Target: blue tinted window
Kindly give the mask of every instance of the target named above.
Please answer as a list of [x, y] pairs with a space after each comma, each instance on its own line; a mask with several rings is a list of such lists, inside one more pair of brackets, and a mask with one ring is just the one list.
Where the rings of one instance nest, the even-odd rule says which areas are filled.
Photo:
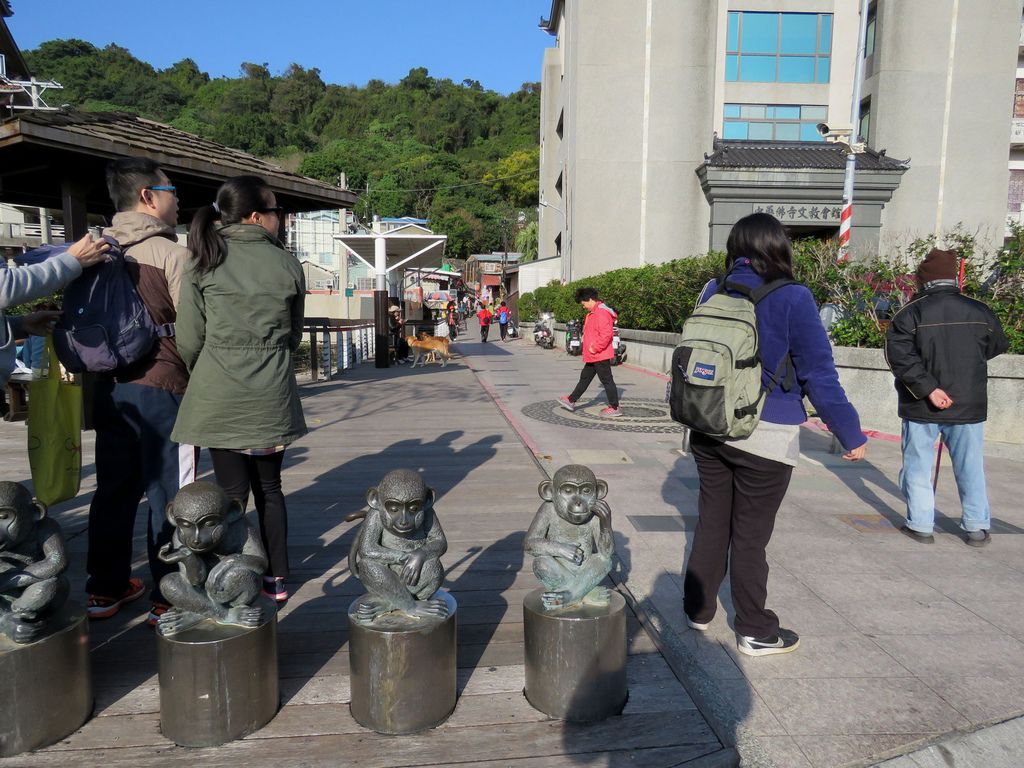
[[725, 122], [723, 129], [724, 138], [732, 140], [743, 140], [747, 139], [747, 130], [748, 124], [744, 122]]
[[821, 29], [819, 46], [818, 51], [821, 53], [831, 53], [832, 23], [832, 15], [826, 14], [821, 16]]
[[779, 68], [778, 81], [789, 83], [815, 83], [815, 57], [791, 56], [785, 56], [779, 58]]
[[763, 82], [828, 83], [830, 78], [830, 60], [833, 19], [831, 14], [750, 12], [729, 12], [727, 30], [726, 81]]
[[822, 141], [815, 124], [827, 118], [827, 107], [816, 105], [794, 105], [744, 104], [732, 103], [724, 105], [723, 120], [723, 138], [733, 140]]
[[740, 73], [740, 80], [746, 82], [776, 82], [776, 66], [777, 58], [773, 56], [752, 56], [744, 55], [741, 60]]
[[800, 130], [801, 126], [797, 123], [780, 123], [775, 125], [775, 139], [782, 141], [798, 141], [800, 138]]
[[800, 126], [800, 141], [823, 141], [824, 139], [818, 132], [815, 123], [802, 123]]
[[817, 52], [818, 44], [818, 14], [786, 13], [782, 15], [780, 52], [784, 54], [813, 54]]
[[743, 13], [742, 20], [741, 50], [745, 53], [776, 53], [778, 49], [778, 36], [779, 14], [773, 13], [754, 13], [749, 12]]
[[830, 80], [830, 57], [819, 57], [817, 64], [817, 77], [816, 82], [821, 83], [828, 83]]

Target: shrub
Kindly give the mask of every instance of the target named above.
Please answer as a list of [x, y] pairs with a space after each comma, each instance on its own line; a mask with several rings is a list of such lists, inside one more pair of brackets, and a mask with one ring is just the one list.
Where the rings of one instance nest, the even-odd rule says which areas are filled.
[[[837, 264], [837, 244], [818, 240], [799, 240], [794, 243], [794, 276], [809, 288], [819, 305], [833, 304], [838, 318], [829, 331], [834, 344], [882, 348], [888, 319], [916, 292], [915, 270], [917, 264], [935, 244], [935, 237], [917, 239], [891, 257]], [[586, 284], [596, 288], [603, 300], [618, 311], [620, 327], [656, 331], [679, 331], [707, 281], [724, 272], [724, 253], [712, 252], [702, 256], [606, 272], [563, 285], [557, 281], [522, 296], [519, 305], [522, 318], [533, 319], [542, 311], [552, 311], [559, 321], [582, 318], [584, 311], [574, 302], [575, 289]], [[993, 256], [979, 251], [975, 237], [958, 226], [943, 237], [944, 246], [958, 252], [965, 261], [964, 293], [988, 303], [1000, 319], [1009, 339], [1011, 353], [1024, 354], [1024, 226], [1011, 224], [1013, 235], [1005, 247]]]

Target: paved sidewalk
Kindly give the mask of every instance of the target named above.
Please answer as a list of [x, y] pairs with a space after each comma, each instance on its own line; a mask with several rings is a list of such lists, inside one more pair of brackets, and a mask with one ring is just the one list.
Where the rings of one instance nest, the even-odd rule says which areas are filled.
[[[680, 649], [678, 665], [696, 660], [691, 691], [701, 704], [724, 696], [737, 716], [734, 734], [754, 765], [765, 753], [781, 768], [869, 765], [943, 738], [976, 730], [1024, 713], [1024, 535], [1024, 506], [1017, 501], [1024, 456], [1020, 446], [991, 445], [986, 462], [994, 518], [992, 544], [983, 550], [966, 547], [956, 529], [960, 507], [948, 462], [942, 467], [938, 495], [941, 529], [931, 547], [899, 535], [903, 506], [897, 483], [900, 455], [897, 443], [872, 439], [866, 463], [852, 464], [830, 452], [830, 436], [808, 428], [801, 433], [802, 455], [770, 545], [769, 604], [803, 639], [795, 654], [755, 659], [739, 656], [735, 648], [727, 580], [720, 595], [722, 609], [707, 634], [687, 630], [682, 612], [681, 571], [696, 517], [697, 477], [692, 458], [680, 454], [680, 435], [666, 416], [663, 379], [637, 369], [614, 368], [626, 416], [613, 422], [597, 416], [605, 397], [596, 380], [575, 414], [559, 408], [555, 399], [573, 389], [582, 361], [559, 350], [544, 351], [528, 342], [478, 344], [475, 340], [458, 346], [548, 472], [567, 462], [587, 463], [608, 481], [622, 565], [615, 579], [625, 585], [639, 608], [649, 607], [651, 624], [662, 627], [661, 645]], [[983, 765], [961, 757], [956, 766]]]

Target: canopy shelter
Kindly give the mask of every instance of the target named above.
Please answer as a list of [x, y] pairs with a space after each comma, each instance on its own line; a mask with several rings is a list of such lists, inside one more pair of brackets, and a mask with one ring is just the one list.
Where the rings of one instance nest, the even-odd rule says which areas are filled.
[[[376, 285], [374, 295], [374, 314], [377, 349], [387, 349], [388, 335], [387, 312], [388, 290], [388, 276], [400, 269], [422, 269], [440, 267], [447, 236], [436, 234], [417, 224], [410, 224], [385, 232], [375, 232], [335, 235], [337, 239], [348, 253], [368, 267], [376, 277]], [[387, 355], [376, 355], [376, 367], [387, 367], [389, 363]]]
[[304, 177], [249, 154], [136, 115], [117, 113], [84, 113], [69, 111], [22, 112], [0, 123], [0, 202], [63, 209], [66, 236], [70, 239], [86, 232], [86, 212], [111, 216], [114, 211], [106, 189], [104, 171], [108, 160], [128, 156], [145, 156], [159, 163], [177, 189], [180, 219], [186, 223], [198, 208], [213, 202], [220, 183], [233, 176], [251, 174], [263, 177], [274, 191], [279, 204], [289, 212], [353, 207], [357, 194], [314, 179]]

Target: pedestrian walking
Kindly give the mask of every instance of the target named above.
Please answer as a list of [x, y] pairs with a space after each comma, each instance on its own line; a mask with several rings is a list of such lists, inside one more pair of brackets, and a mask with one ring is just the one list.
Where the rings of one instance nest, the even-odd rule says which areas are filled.
[[[198, 451], [190, 441], [173, 438], [172, 431], [190, 377], [173, 336], [159, 337], [149, 357], [96, 378], [93, 397], [93, 420], [96, 432], [96, 488], [89, 510], [87, 561], [87, 612], [91, 621], [113, 617], [125, 603], [141, 598], [145, 590], [142, 579], [131, 577], [135, 517], [144, 494], [148, 504], [147, 551], [150, 572], [153, 582], [148, 623], [154, 626], [168, 605], [160, 590], [160, 579], [177, 568], [158, 559], [159, 550], [170, 542], [174, 531], [164, 512], [181, 487], [195, 480]], [[169, 326], [176, 323], [180, 288], [188, 257], [187, 249], [177, 243], [178, 201], [175, 188], [157, 164], [148, 158], [125, 158], [111, 162], [106, 169], [107, 188], [117, 212], [103, 234], [120, 243], [127, 269], [145, 306], [156, 325]]]
[[[764, 407], [758, 425], [746, 439], [725, 440], [692, 431], [690, 445], [699, 474], [698, 520], [684, 576], [684, 609], [690, 628], [705, 631], [717, 612], [719, 589], [728, 567], [739, 653], [755, 656], [793, 652], [800, 642], [796, 631], [780, 628], [777, 614], [766, 608], [768, 568], [765, 552], [794, 467], [798, 462], [800, 425], [808, 418], [802, 402], [806, 394], [845, 449], [844, 459], [855, 461], [864, 458], [866, 442], [856, 413], [840, 384], [829, 344], [810, 290], [795, 283], [776, 288], [756, 304], [757, 329], [763, 368]], [[758, 213], [743, 218], [733, 227], [727, 242], [727, 280], [755, 289], [772, 280], [793, 277], [791, 244], [781, 224], [771, 215]], [[709, 282], [699, 301], [704, 302], [718, 290], [718, 280]], [[781, 382], [773, 386], [774, 372], [786, 369]]]
[[902, 421], [901, 442], [903, 465], [899, 480], [906, 502], [907, 522], [900, 531], [916, 541], [932, 544], [935, 512], [934, 489], [930, 473], [935, 456], [935, 440], [940, 437], [948, 448], [962, 508], [960, 525], [968, 545], [981, 548], [989, 543], [990, 515], [983, 461], [984, 424], [987, 418], [987, 361], [1008, 350], [1008, 341], [998, 318], [985, 303], [963, 296], [957, 282], [958, 260], [954, 251], [931, 249], [916, 271], [919, 292], [893, 318], [886, 332], [886, 359], [894, 375]]
[[575, 293], [575, 299], [587, 312], [584, 324], [582, 341], [584, 365], [577, 385], [571, 394], [559, 398], [561, 406], [573, 412], [576, 403], [590, 385], [596, 375], [604, 387], [609, 406], [601, 410], [600, 414], [607, 417], [620, 417], [618, 390], [611, 371], [611, 361], [614, 357], [614, 349], [612, 345], [617, 314], [612, 308], [600, 301], [597, 290], [592, 287], [580, 287]]
[[449, 335], [449, 339], [453, 342], [457, 340], [459, 314], [455, 300], [449, 300], [446, 306], [445, 317], [448, 327]]
[[476, 313], [480, 324], [481, 341], [485, 343], [488, 341], [488, 336], [489, 328], [493, 318], [493, 313], [485, 304], [480, 303], [478, 312]]
[[497, 313], [497, 318], [499, 326], [500, 337], [503, 342], [508, 342], [508, 326], [510, 319], [510, 311], [505, 301], [501, 301]]
[[201, 207], [193, 217], [189, 240], [191, 263], [183, 286], [177, 329], [178, 346], [192, 376], [173, 433], [175, 439], [209, 448], [217, 483], [245, 508], [251, 490], [269, 563], [264, 579], [264, 594], [281, 603], [289, 597], [284, 581], [289, 575], [287, 540], [287, 509], [281, 487], [281, 471], [286, 447], [307, 432], [294, 373], [294, 355], [302, 338], [305, 288], [303, 273], [298, 261], [281, 247], [277, 235], [283, 213], [272, 190], [257, 176], [240, 176], [227, 180], [219, 189], [214, 204]]

